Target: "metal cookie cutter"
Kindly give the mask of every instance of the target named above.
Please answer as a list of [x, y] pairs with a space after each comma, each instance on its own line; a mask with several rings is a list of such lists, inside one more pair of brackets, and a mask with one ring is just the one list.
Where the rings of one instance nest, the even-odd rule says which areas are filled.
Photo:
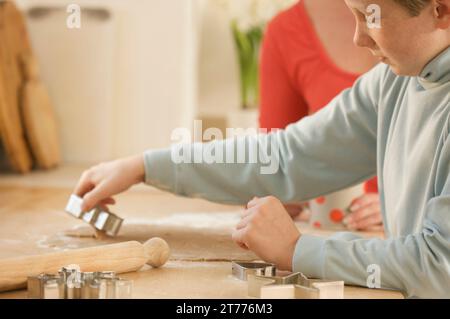
[[56, 275], [41, 274], [41, 275], [33, 277], [28, 277], [28, 298], [33, 299], [59, 299], [60, 293], [59, 289], [60, 285], [60, 277]]
[[248, 295], [252, 297], [268, 299], [343, 299], [344, 291], [344, 281], [335, 281], [313, 280], [309, 279], [301, 273], [293, 273], [285, 276], [267, 276], [249, 275], [248, 280]]
[[68, 203], [65, 209], [67, 213], [79, 219], [83, 220], [91, 225], [96, 229], [105, 233], [110, 236], [116, 236], [119, 231], [123, 221], [123, 219], [116, 215], [110, 212], [104, 210], [98, 207], [84, 213], [81, 209], [82, 199], [75, 195], [71, 195]]
[[244, 281], [247, 281], [248, 275], [254, 274], [252, 275], [270, 276], [274, 276], [276, 272], [275, 264], [260, 262], [236, 261], [232, 261], [232, 274], [237, 278]]
[[115, 272], [80, 272], [74, 269], [62, 268], [57, 275], [42, 274], [38, 276], [28, 278], [28, 297], [32, 299], [124, 299], [131, 298], [132, 292], [132, 281], [124, 280], [116, 276]]

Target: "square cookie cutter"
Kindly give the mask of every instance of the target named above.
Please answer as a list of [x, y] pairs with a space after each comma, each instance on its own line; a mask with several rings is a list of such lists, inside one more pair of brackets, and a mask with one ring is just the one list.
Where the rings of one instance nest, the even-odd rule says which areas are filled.
[[89, 211], [85, 212], [82, 211], [81, 207], [83, 200], [79, 197], [75, 195], [71, 195], [68, 203], [65, 209], [66, 212], [75, 217], [82, 220], [91, 225], [97, 230], [103, 232], [112, 237], [116, 236], [119, 231], [123, 221], [123, 219], [116, 215], [99, 207], [98, 206]]
[[120, 279], [114, 272], [107, 271], [105, 272], [81, 272], [75, 269], [62, 268], [57, 275], [47, 274], [43, 274], [32, 277], [28, 277], [28, 298], [33, 299], [127, 299], [132, 297], [132, 281]]
[[274, 264], [261, 262], [237, 261], [232, 261], [232, 274], [237, 278], [246, 282], [249, 275], [273, 276], [274, 276], [276, 272], [276, 268]]

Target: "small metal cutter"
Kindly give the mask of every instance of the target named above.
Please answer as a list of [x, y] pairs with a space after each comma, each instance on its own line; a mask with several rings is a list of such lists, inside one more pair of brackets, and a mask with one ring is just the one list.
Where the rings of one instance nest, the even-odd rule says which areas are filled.
[[254, 274], [252, 275], [269, 276], [274, 276], [276, 272], [276, 268], [274, 264], [259, 262], [237, 261], [232, 261], [232, 274], [237, 278], [241, 280], [246, 281], [249, 275]]
[[276, 298], [303, 299], [342, 299], [344, 291], [344, 281], [335, 281], [315, 280], [309, 279], [301, 273], [297, 272], [283, 276], [269, 276], [249, 275], [248, 280], [248, 295], [252, 297], [268, 299]]
[[83, 220], [91, 225], [96, 229], [105, 233], [110, 236], [116, 236], [119, 231], [123, 221], [123, 219], [116, 215], [110, 212], [106, 211], [99, 207], [97, 207], [89, 211], [85, 212], [81, 211], [82, 199], [75, 195], [71, 195], [68, 203], [65, 209], [67, 213], [79, 219]]
[[124, 299], [131, 298], [132, 294], [132, 281], [124, 280], [116, 276], [115, 272], [81, 272], [75, 269], [62, 268], [57, 275], [42, 274], [38, 276], [28, 278], [28, 298], [33, 299]]
[[33, 299], [59, 299], [60, 276], [55, 275], [42, 274], [34, 277], [28, 277], [28, 298]]

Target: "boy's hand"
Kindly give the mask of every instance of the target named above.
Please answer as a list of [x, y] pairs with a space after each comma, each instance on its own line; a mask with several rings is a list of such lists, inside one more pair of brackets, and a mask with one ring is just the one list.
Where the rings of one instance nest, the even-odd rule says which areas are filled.
[[251, 250], [263, 260], [276, 264], [278, 269], [292, 271], [292, 260], [296, 244], [301, 235], [294, 223], [291, 217], [285, 209], [282, 203], [275, 197], [270, 196], [261, 199], [256, 198], [249, 202], [245, 211], [232, 236], [233, 240], [240, 246]]
[[89, 169], [83, 173], [74, 191], [75, 195], [83, 198], [82, 210], [87, 211], [98, 205], [108, 205], [116, 203], [112, 196], [128, 189], [133, 185], [144, 181], [145, 172], [144, 165], [144, 160], [142, 155], [135, 156], [110, 162], [100, 164]]
[[354, 230], [379, 231], [383, 230], [383, 224], [379, 198], [379, 195], [375, 193], [369, 193], [363, 195], [355, 200], [353, 202], [350, 208], [351, 213], [344, 220], [344, 224], [346, 224], [349, 229]]

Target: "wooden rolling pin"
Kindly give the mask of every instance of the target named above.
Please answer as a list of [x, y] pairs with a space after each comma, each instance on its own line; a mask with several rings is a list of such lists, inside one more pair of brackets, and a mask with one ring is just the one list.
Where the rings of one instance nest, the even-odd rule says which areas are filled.
[[159, 267], [165, 264], [169, 257], [170, 251], [168, 244], [160, 238], [155, 237], [142, 244], [136, 241], [132, 241], [115, 244], [72, 250], [32, 256], [27, 256], [3, 259], [0, 260], [0, 292], [19, 289], [26, 288], [28, 276], [36, 276], [43, 273], [50, 274], [56, 274], [62, 267], [75, 264], [80, 266], [81, 271], [85, 272], [108, 271], [114, 271], [117, 273], [123, 273], [137, 271], [147, 263], [153, 267]]

